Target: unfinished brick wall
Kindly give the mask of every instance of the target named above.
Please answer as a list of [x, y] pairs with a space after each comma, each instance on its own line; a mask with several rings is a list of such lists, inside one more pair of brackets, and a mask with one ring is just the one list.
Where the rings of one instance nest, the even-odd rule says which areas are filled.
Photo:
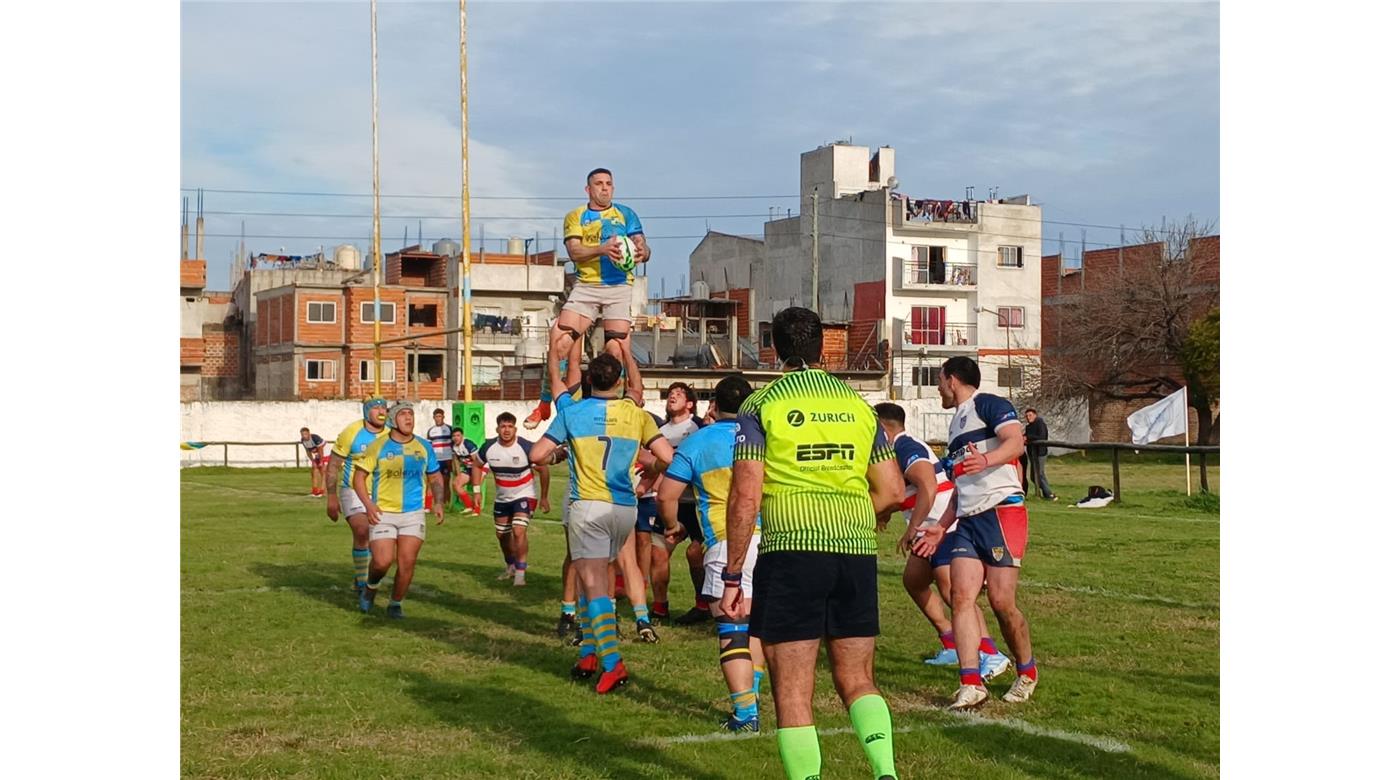
[[225, 378], [235, 378], [239, 376], [241, 356], [241, 334], [237, 326], [227, 327], [222, 324], [210, 324], [203, 325], [203, 375]]

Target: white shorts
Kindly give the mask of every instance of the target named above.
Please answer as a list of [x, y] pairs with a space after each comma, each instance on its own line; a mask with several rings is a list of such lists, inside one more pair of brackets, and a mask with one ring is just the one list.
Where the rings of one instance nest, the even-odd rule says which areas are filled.
[[570, 552], [572, 560], [589, 559], [601, 559], [610, 560], [615, 559], [635, 527], [636, 509], [632, 506], [619, 506], [605, 501], [581, 500], [573, 502], [569, 509], [570, 520], [567, 528]]
[[631, 303], [632, 299], [632, 288], [630, 284], [609, 285], [585, 283], [575, 283], [563, 308], [582, 315], [595, 322], [600, 319], [605, 320], [623, 320], [630, 323], [632, 319]]
[[337, 493], [342, 516], [347, 518], [354, 515], [361, 514], [365, 514], [366, 509], [353, 488], [342, 488], [338, 489]]
[[381, 512], [379, 523], [370, 526], [370, 540], [396, 539], [401, 536], [410, 536], [425, 540], [426, 515], [423, 510], [413, 512], [401, 513]]
[[[721, 575], [728, 562], [727, 540], [721, 540], [714, 546], [706, 550], [703, 561], [704, 571], [704, 579], [701, 595], [717, 600], [723, 596], [724, 586]], [[743, 567], [741, 589], [745, 598], [751, 598], [753, 590], [753, 574], [757, 558], [760, 534], [755, 532], [750, 541]]]

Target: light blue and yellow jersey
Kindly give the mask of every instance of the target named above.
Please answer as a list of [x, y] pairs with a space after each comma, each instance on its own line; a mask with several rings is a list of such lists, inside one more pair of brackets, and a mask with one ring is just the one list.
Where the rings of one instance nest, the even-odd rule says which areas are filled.
[[383, 428], [378, 434], [366, 429], [363, 421], [358, 421], [347, 426], [337, 437], [333, 446], [332, 453], [343, 459], [338, 482], [339, 487], [348, 489], [352, 487], [353, 464], [376, 439], [387, 435], [388, 427]]
[[642, 447], [650, 444], [661, 435], [652, 416], [628, 399], [607, 399], [590, 397], [567, 405], [560, 409], [544, 436], [556, 444], [567, 443], [571, 483], [570, 499], [602, 501], [619, 506], [636, 506], [637, 502], [631, 476], [631, 468]]
[[386, 435], [376, 439], [355, 463], [355, 468], [367, 472], [370, 496], [381, 511], [399, 513], [420, 511], [424, 509], [427, 492], [428, 475], [439, 472], [439, 463], [429, 442], [415, 435], [410, 442], [401, 443]]
[[[629, 238], [643, 233], [642, 225], [635, 212], [628, 207], [614, 202], [609, 208], [599, 211], [592, 209], [586, 204], [575, 209], [567, 214], [564, 220], [564, 240], [576, 238], [581, 240], [584, 247], [597, 247], [617, 236]], [[606, 257], [600, 256], [576, 262], [577, 278], [578, 283], [610, 285], [630, 285], [633, 281], [633, 272], [621, 270]]]
[[[672, 462], [665, 473], [666, 478], [691, 486], [695, 495], [697, 517], [707, 550], [726, 538], [726, 522], [727, 500], [732, 480], [734, 460], [733, 454], [738, 426], [737, 419], [721, 419], [687, 436], [679, 445]], [[761, 518], [756, 518], [755, 529], [761, 529]]]

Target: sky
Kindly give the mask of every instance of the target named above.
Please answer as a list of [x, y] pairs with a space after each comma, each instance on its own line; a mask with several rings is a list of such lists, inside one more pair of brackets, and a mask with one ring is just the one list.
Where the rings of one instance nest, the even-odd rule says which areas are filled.
[[[915, 197], [961, 198], [969, 185], [980, 196], [1029, 194], [1043, 209], [1044, 253], [1056, 253], [1062, 233], [1069, 251], [1118, 244], [1120, 230], [1192, 216], [1218, 222], [1220, 165], [1219, 10], [1215, 3], [523, 2], [471, 0], [468, 11], [470, 171], [473, 250], [483, 229], [491, 252], [512, 234], [552, 246], [566, 211], [584, 202], [583, 176], [597, 165], [614, 170], [617, 200], [637, 210], [653, 246], [652, 289], [679, 290], [691, 251], [707, 229], [754, 236], [769, 216], [798, 210], [799, 154], [842, 138], [866, 147], [894, 146], [900, 191]], [[210, 289], [227, 289], [229, 263], [243, 229], [249, 252], [304, 254], [348, 242], [367, 250], [372, 220], [370, 10], [368, 2], [239, 2], [181, 3], [181, 197], [203, 187]], [[457, 2], [383, 2], [378, 9], [379, 140], [383, 251], [418, 241], [460, 236], [460, 125]]]

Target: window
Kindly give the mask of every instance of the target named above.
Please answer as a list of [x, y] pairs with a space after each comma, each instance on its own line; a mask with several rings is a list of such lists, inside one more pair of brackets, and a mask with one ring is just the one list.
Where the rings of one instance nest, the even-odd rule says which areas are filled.
[[437, 313], [438, 308], [436, 304], [428, 304], [418, 305], [410, 304], [408, 307], [408, 322], [409, 326], [425, 327], [434, 327], [438, 324]]
[[[380, 382], [391, 382], [395, 381], [395, 363], [391, 360], [380, 360]], [[373, 371], [371, 364], [372, 360], [359, 360], [359, 378], [361, 382], [374, 382]]]
[[1019, 268], [1023, 267], [1023, 248], [1019, 246], [998, 246], [998, 259], [997, 263], [998, 267], [1011, 268]]
[[759, 328], [760, 344], [761, 348], [772, 348], [773, 344], [772, 339], [772, 326], [770, 322], [759, 322]]
[[418, 355], [408, 354], [408, 368], [411, 381], [422, 382], [429, 382], [441, 380], [443, 375], [444, 356], [437, 354], [422, 354]]
[[[396, 304], [391, 302], [386, 302], [380, 301], [380, 323], [393, 324], [396, 320]], [[373, 301], [361, 302], [360, 319], [362, 323], [370, 323], [374, 322], [374, 305]]]
[[915, 366], [911, 368], [911, 385], [916, 386], [936, 386], [941, 368], [938, 366]]
[[997, 326], [1003, 328], [1007, 327], [1016, 328], [1023, 328], [1025, 311], [1024, 307], [998, 307], [997, 312]]
[[939, 246], [914, 246], [913, 251], [913, 257], [910, 270], [909, 281], [914, 284], [944, 284], [946, 280], [945, 247]]
[[310, 382], [333, 381], [336, 379], [336, 361], [328, 360], [309, 360], [305, 360], [305, 374], [306, 380]]
[[924, 345], [945, 345], [944, 333], [945, 313], [944, 307], [911, 307], [910, 326], [910, 343]]
[[307, 302], [307, 312], [306, 321], [309, 323], [336, 323], [336, 302]]

